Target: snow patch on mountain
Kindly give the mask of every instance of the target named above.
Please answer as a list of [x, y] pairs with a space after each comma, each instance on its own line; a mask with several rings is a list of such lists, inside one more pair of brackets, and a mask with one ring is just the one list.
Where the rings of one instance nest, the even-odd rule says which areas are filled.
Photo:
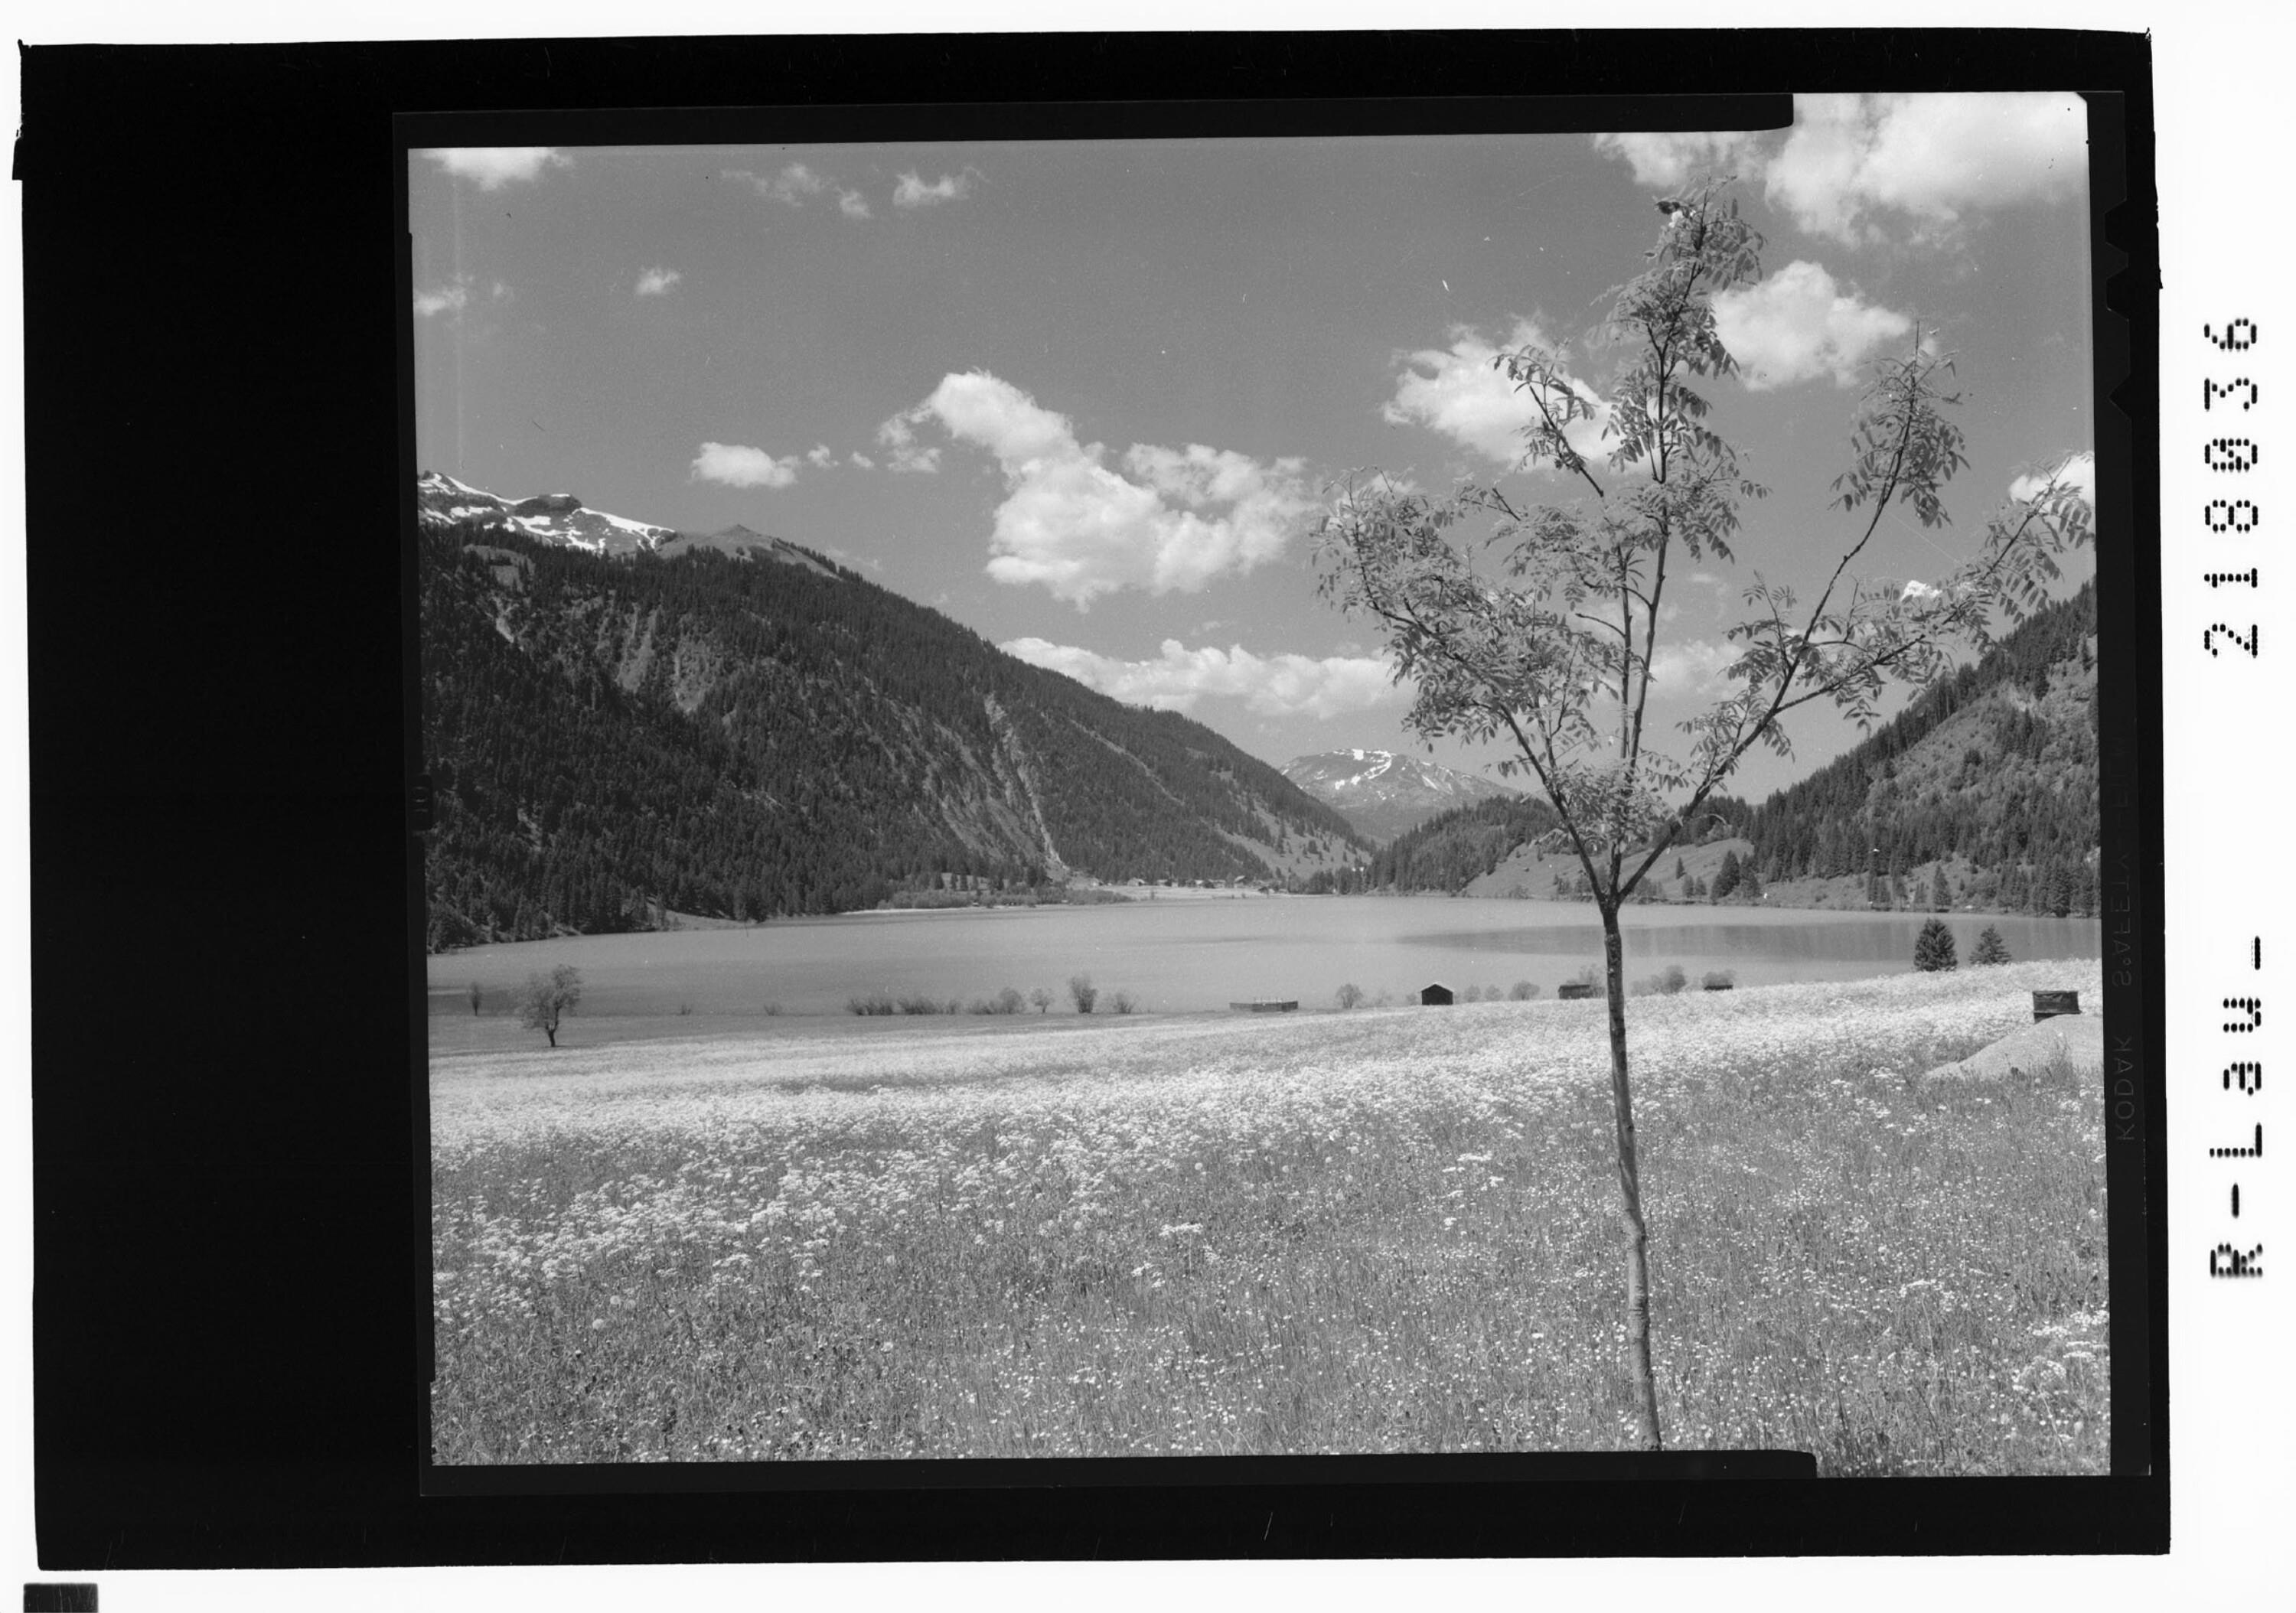
[[834, 577], [835, 569], [818, 555], [784, 539], [767, 536], [736, 523], [712, 534], [693, 534], [587, 507], [573, 494], [545, 494], [513, 500], [472, 486], [441, 471], [424, 471], [418, 479], [418, 519], [428, 525], [440, 526], [490, 519], [541, 541], [606, 555], [671, 554], [707, 546], [744, 560], [767, 559]]
[[1506, 786], [1416, 757], [1382, 749], [1355, 748], [1296, 758], [1281, 771], [1303, 790], [1336, 808], [1361, 831], [1377, 839], [1390, 839], [1439, 813], [1485, 797], [1515, 793]]
[[550, 494], [510, 500], [435, 470], [418, 478], [418, 518], [427, 524], [445, 525], [492, 516], [540, 540], [598, 553], [651, 553], [678, 536], [675, 529], [586, 508], [578, 496], [569, 494]]

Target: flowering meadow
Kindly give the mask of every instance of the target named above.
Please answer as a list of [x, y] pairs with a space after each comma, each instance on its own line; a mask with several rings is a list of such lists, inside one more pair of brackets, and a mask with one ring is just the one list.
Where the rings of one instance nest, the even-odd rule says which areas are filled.
[[[1521, 1001], [1266, 1018], [1037, 1019], [824, 1036], [790, 1019], [766, 1035], [439, 1057], [433, 1066], [434, 1459], [447, 1463], [1616, 1448], [1628, 1421], [1603, 1003]], [[2104, 1472], [2107, 1445], [2103, 1100], [2098, 1072], [2058, 1066], [1991, 1082], [1922, 1078], [2030, 1020], [2032, 988], [2102, 984], [2088, 961], [1635, 999], [1628, 1009], [1652, 1263], [1654, 1360], [1669, 1445], [1809, 1449], [1826, 1475]]]

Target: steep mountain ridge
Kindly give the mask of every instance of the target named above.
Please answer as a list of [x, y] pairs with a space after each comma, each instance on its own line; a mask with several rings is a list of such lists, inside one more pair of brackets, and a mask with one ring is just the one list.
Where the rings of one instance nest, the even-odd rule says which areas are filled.
[[971, 631], [804, 550], [808, 564], [762, 565], [718, 545], [604, 549], [536, 531], [513, 506], [466, 504], [466, 515], [421, 523], [423, 747], [439, 806], [425, 869], [435, 944], [645, 927], [666, 909], [741, 919], [870, 907], [898, 889], [957, 880], [979, 888], [1048, 888], [1069, 877], [1272, 880], [1357, 860], [1368, 848], [1341, 816], [1210, 731], [1176, 714], [1132, 708], [1002, 652]]
[[1374, 840], [1390, 841], [1432, 817], [1465, 803], [1519, 794], [1508, 787], [1416, 757], [1387, 750], [1357, 748], [1296, 757], [1283, 768], [1283, 774], [1311, 795], [1332, 805], [1362, 832]]
[[427, 529], [480, 520], [507, 525], [537, 540], [597, 553], [616, 554], [650, 552], [680, 536], [673, 529], [588, 509], [571, 494], [547, 494], [513, 500], [469, 485], [442, 472], [430, 471], [417, 479], [418, 520]]

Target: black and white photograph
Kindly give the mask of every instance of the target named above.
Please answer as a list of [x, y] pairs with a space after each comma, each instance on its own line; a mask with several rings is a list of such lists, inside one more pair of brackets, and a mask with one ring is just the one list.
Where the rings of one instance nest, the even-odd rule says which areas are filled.
[[2078, 94], [1798, 95], [1789, 128], [1731, 132], [415, 149], [407, 154], [422, 751], [434, 815], [422, 842], [434, 1346], [429, 1459], [439, 1465], [1697, 1450], [1806, 1452], [1821, 1477], [2103, 1474], [2110, 1441], [2095, 576], [2087, 117]]

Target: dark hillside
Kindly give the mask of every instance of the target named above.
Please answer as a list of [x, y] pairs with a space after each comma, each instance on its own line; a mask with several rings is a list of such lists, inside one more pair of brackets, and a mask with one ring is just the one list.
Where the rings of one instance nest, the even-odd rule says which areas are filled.
[[1903, 884], [1947, 863], [1961, 874], [1956, 897], [1983, 906], [2043, 912], [2093, 909], [2099, 782], [2095, 718], [2095, 599], [2087, 585], [2072, 596], [2034, 614], [1973, 665], [1919, 695], [1904, 712], [1851, 750], [1747, 814], [1740, 829], [1753, 843], [1755, 863], [1768, 881], [1872, 874]]
[[1446, 812], [1402, 834], [1378, 852], [1371, 862], [1368, 883], [1374, 888], [1390, 888], [1406, 891], [1458, 891], [1477, 877], [1488, 873], [1515, 847], [1550, 830], [1557, 821], [1551, 806], [1540, 798], [1512, 795], [1484, 799]]
[[428, 848], [432, 944], [645, 927], [665, 908], [740, 919], [853, 909], [947, 875], [988, 888], [1036, 887], [1078, 873], [1106, 879], [1271, 879], [1282, 868], [1355, 860], [1367, 848], [1338, 815], [1197, 723], [1120, 704], [1056, 674], [1020, 662], [952, 621], [800, 550], [808, 564], [774, 564], [717, 549], [613, 559], [537, 541], [496, 521], [480, 520], [424, 528], [421, 603], [423, 754], [440, 804]]

